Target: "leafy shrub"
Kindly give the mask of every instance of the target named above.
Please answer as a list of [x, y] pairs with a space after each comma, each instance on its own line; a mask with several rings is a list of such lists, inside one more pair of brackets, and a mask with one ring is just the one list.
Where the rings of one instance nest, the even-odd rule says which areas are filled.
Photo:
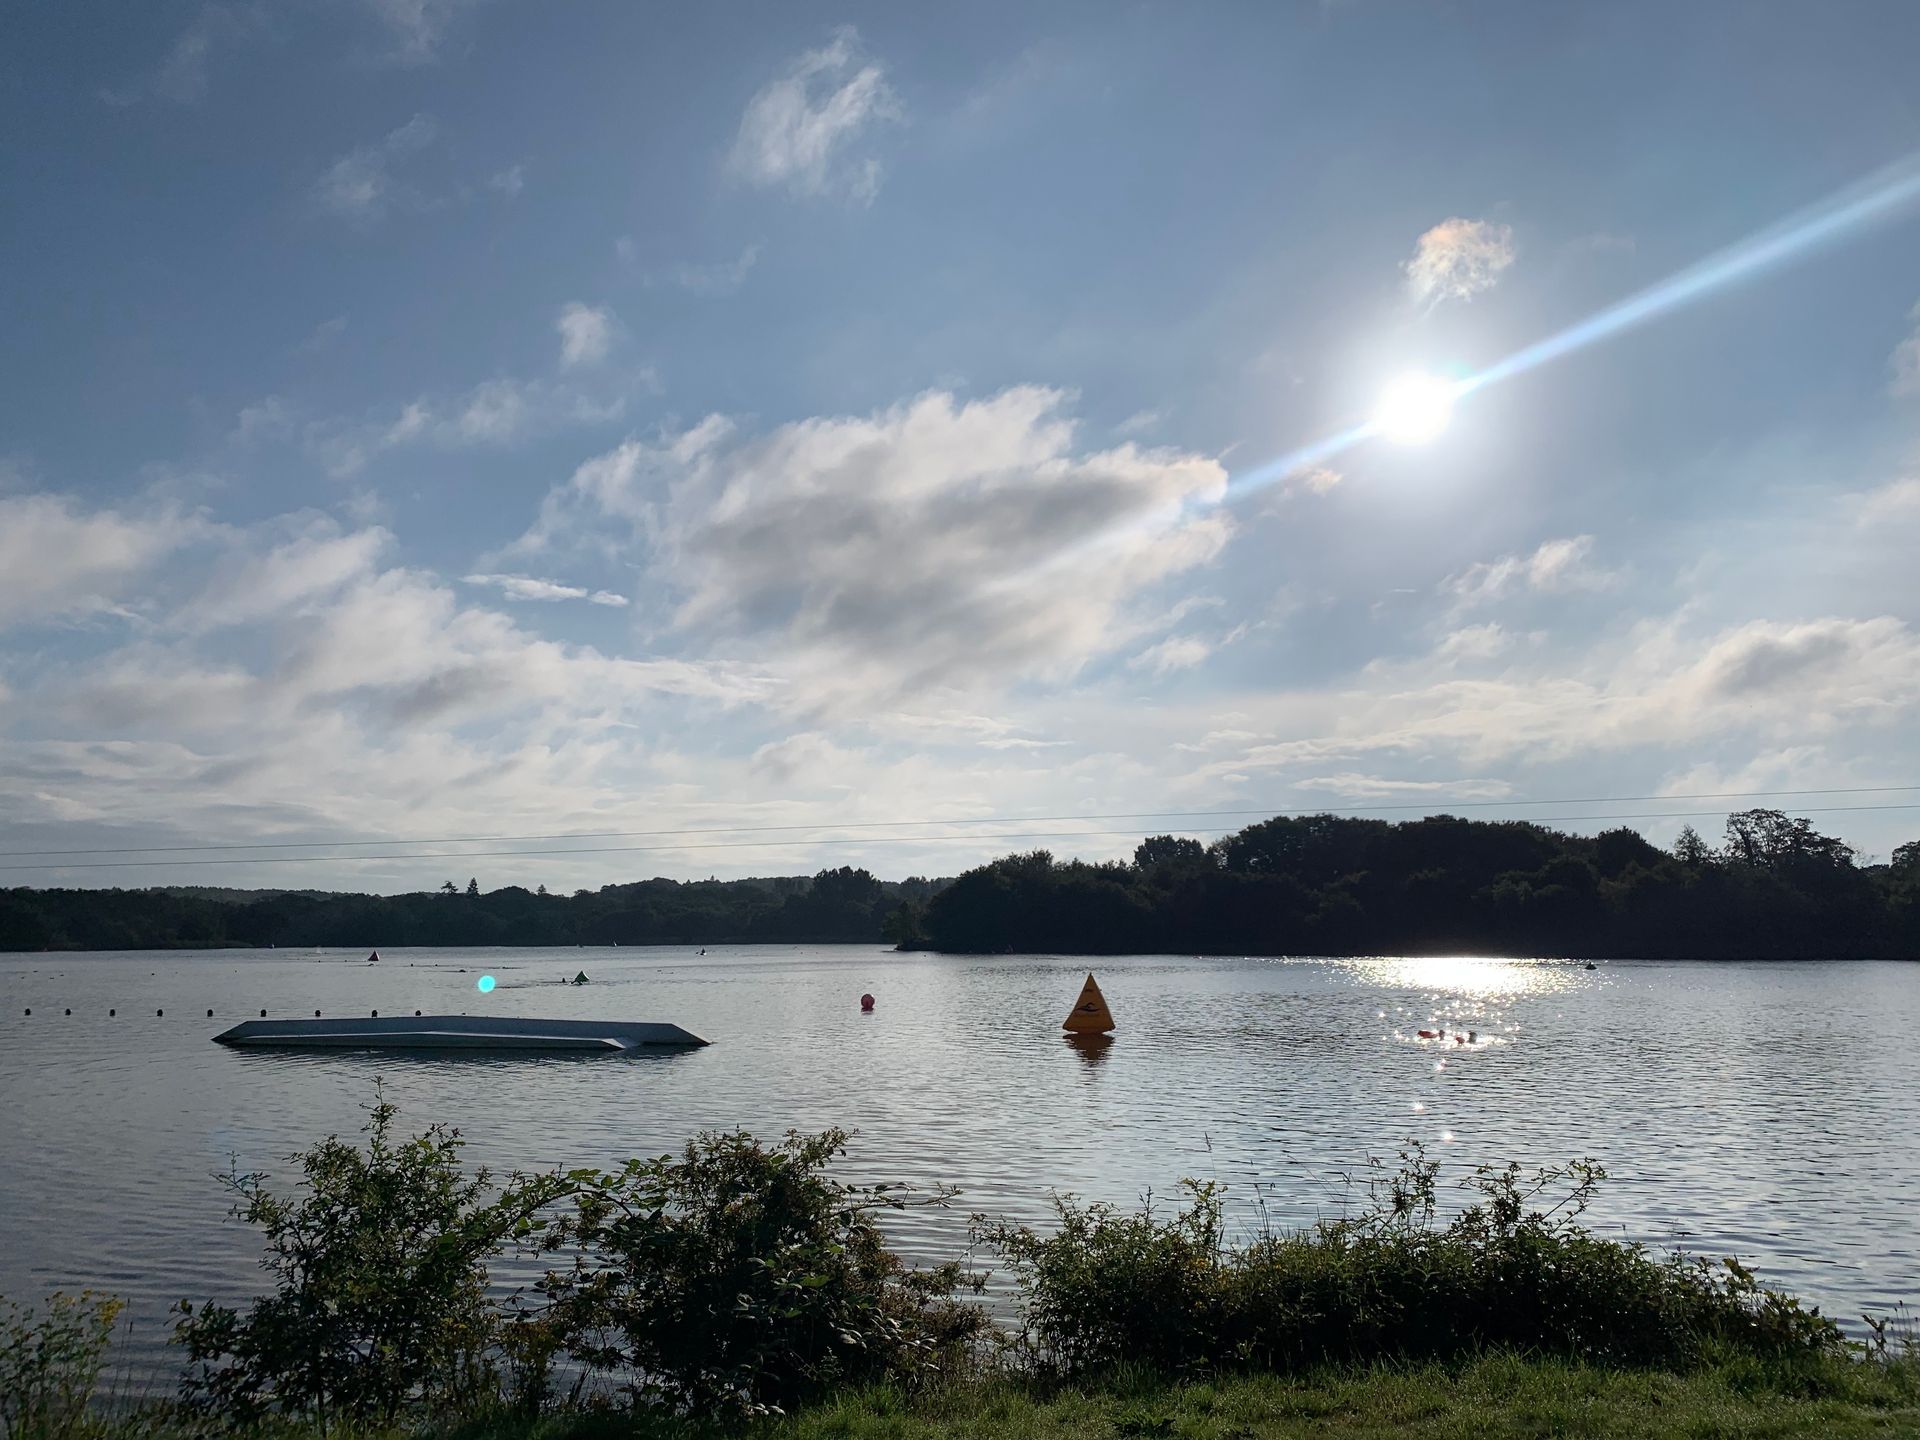
[[175, 1339], [187, 1348], [190, 1367], [181, 1385], [185, 1404], [243, 1422], [257, 1421], [271, 1409], [311, 1418], [324, 1430], [332, 1420], [389, 1425], [415, 1403], [454, 1411], [497, 1391], [491, 1356], [498, 1316], [486, 1298], [487, 1264], [510, 1235], [531, 1233], [541, 1222], [535, 1216], [562, 1188], [557, 1177], [515, 1178], [492, 1200], [488, 1171], [462, 1172], [460, 1132], [437, 1126], [404, 1141], [391, 1136], [397, 1110], [381, 1096], [371, 1108], [365, 1150], [332, 1136], [295, 1158], [304, 1175], [304, 1194], [291, 1199], [268, 1191], [264, 1173], [230, 1176], [236, 1217], [265, 1230], [264, 1268], [275, 1277], [275, 1291], [243, 1313], [209, 1302], [197, 1310], [183, 1300]]
[[572, 1270], [550, 1272], [541, 1285], [550, 1307], [537, 1321], [577, 1362], [621, 1376], [631, 1397], [704, 1417], [739, 1417], [785, 1410], [845, 1384], [921, 1379], [963, 1353], [986, 1324], [980, 1312], [951, 1298], [963, 1279], [957, 1265], [912, 1272], [888, 1249], [875, 1218], [915, 1202], [902, 1186], [850, 1186], [825, 1175], [826, 1165], [845, 1150], [846, 1133], [831, 1130], [765, 1148], [745, 1133], [703, 1134], [679, 1156], [632, 1162], [610, 1175], [578, 1170], [566, 1178], [577, 1187], [572, 1212], [555, 1219], [543, 1248], [574, 1252]]
[[83, 1291], [78, 1297], [55, 1292], [39, 1313], [0, 1297], [0, 1436], [8, 1440], [62, 1440], [78, 1432], [95, 1389], [121, 1301]]
[[1137, 1213], [1123, 1213], [1105, 1204], [1081, 1205], [1069, 1197], [1055, 1200], [1059, 1230], [1044, 1237], [1026, 1227], [975, 1219], [975, 1235], [1006, 1258], [1021, 1283], [1023, 1331], [1033, 1353], [1048, 1368], [1074, 1374], [1136, 1364], [1172, 1374], [1213, 1360], [1221, 1331], [1222, 1206], [1217, 1186], [1190, 1181], [1183, 1186], [1191, 1202], [1165, 1221], [1156, 1215], [1151, 1196]]
[[1832, 1322], [1759, 1281], [1734, 1259], [1719, 1267], [1688, 1257], [1657, 1258], [1639, 1246], [1596, 1237], [1577, 1222], [1605, 1172], [1587, 1161], [1522, 1177], [1519, 1167], [1481, 1168], [1466, 1182], [1480, 1197], [1445, 1225], [1436, 1222], [1436, 1166], [1414, 1151], [1374, 1188], [1374, 1202], [1362, 1215], [1295, 1234], [1265, 1236], [1238, 1250], [1222, 1246], [1222, 1198], [1217, 1187], [1189, 1184], [1190, 1203], [1169, 1219], [1059, 1199], [1060, 1230], [1045, 1238], [1024, 1227], [976, 1220], [976, 1235], [1008, 1260], [1025, 1296], [1021, 1346], [1041, 1369], [1072, 1373], [1137, 1361], [1171, 1372], [1237, 1365], [1287, 1370], [1331, 1362], [1455, 1359], [1487, 1348], [1506, 1348], [1613, 1364], [1689, 1366], [1726, 1353], [1789, 1360], [1838, 1352], [1842, 1339]]

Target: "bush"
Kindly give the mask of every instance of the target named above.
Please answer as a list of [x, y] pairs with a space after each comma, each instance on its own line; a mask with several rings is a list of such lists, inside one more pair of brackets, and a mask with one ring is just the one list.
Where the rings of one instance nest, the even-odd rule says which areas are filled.
[[956, 1265], [912, 1272], [887, 1248], [875, 1217], [915, 1202], [902, 1186], [850, 1186], [825, 1176], [825, 1166], [845, 1149], [846, 1133], [831, 1130], [764, 1148], [746, 1133], [703, 1134], [679, 1156], [632, 1162], [612, 1175], [578, 1170], [567, 1178], [579, 1187], [572, 1213], [555, 1220], [543, 1246], [575, 1252], [572, 1270], [551, 1272], [541, 1284], [550, 1308], [533, 1322], [578, 1362], [621, 1376], [632, 1398], [703, 1417], [740, 1417], [782, 1411], [846, 1384], [921, 1380], [965, 1353], [987, 1322], [980, 1312], [951, 1298], [964, 1278]]
[[1577, 1223], [1604, 1171], [1585, 1161], [1523, 1178], [1517, 1167], [1479, 1169], [1467, 1183], [1480, 1197], [1444, 1226], [1436, 1221], [1436, 1166], [1415, 1151], [1374, 1189], [1374, 1202], [1362, 1215], [1295, 1234], [1265, 1236], [1238, 1250], [1222, 1246], [1222, 1199], [1217, 1187], [1189, 1184], [1190, 1203], [1169, 1219], [1058, 1200], [1059, 1231], [1045, 1238], [1024, 1227], [976, 1220], [976, 1236], [1007, 1258], [1026, 1301], [1020, 1345], [1040, 1369], [1071, 1374], [1137, 1361], [1171, 1373], [1235, 1365], [1295, 1371], [1325, 1363], [1386, 1360], [1448, 1361], [1496, 1347], [1609, 1364], [1685, 1367], [1728, 1354], [1791, 1361], [1838, 1353], [1843, 1343], [1833, 1322], [1764, 1287], [1739, 1263], [1656, 1257], [1639, 1246], [1598, 1238]]
[[387, 1425], [415, 1404], [446, 1414], [495, 1397], [494, 1353], [498, 1314], [486, 1299], [487, 1264], [510, 1235], [531, 1233], [541, 1222], [535, 1216], [562, 1188], [558, 1177], [515, 1178], [491, 1201], [489, 1172], [462, 1173], [460, 1132], [434, 1125], [421, 1135], [397, 1142], [390, 1134], [397, 1110], [381, 1096], [371, 1108], [365, 1151], [331, 1136], [295, 1159], [304, 1174], [305, 1195], [289, 1199], [268, 1191], [264, 1173], [230, 1176], [235, 1216], [266, 1231], [264, 1266], [276, 1279], [275, 1293], [254, 1302], [246, 1314], [209, 1302], [197, 1310], [183, 1300], [175, 1335], [190, 1357], [181, 1397], [189, 1407], [252, 1423], [271, 1410], [316, 1419], [323, 1432], [332, 1421]]
[[0, 1297], [0, 1436], [8, 1440], [64, 1440], [78, 1431], [85, 1418], [122, 1302], [83, 1291], [78, 1297], [55, 1292], [39, 1314]]

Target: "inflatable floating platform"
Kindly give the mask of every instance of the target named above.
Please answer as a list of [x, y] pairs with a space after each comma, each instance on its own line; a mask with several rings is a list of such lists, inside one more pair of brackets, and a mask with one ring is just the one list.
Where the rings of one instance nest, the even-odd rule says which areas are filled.
[[561, 1051], [616, 1054], [661, 1047], [703, 1047], [710, 1042], [676, 1025], [665, 1023], [534, 1019], [453, 1015], [330, 1019], [248, 1020], [212, 1038], [218, 1043], [239, 1048], [329, 1048], [490, 1051]]

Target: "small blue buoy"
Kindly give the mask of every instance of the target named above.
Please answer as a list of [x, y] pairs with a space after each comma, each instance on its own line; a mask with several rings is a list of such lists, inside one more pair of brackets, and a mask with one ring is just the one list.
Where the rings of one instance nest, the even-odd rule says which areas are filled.
[[494, 977], [490, 975], [482, 975], [476, 983], [478, 991], [482, 993], [491, 993], [495, 988], [497, 983]]

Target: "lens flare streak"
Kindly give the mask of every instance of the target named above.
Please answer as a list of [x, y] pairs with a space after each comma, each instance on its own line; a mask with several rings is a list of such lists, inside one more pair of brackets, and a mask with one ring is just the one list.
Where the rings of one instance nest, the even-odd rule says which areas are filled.
[[1920, 197], [1920, 160], [1910, 158], [1887, 168], [1762, 231], [1715, 254], [1561, 332], [1526, 347], [1465, 381], [1462, 393], [1484, 388], [1641, 324], [1734, 283], [1757, 276], [1888, 215]]
[[[1525, 347], [1456, 384], [1455, 399], [1469, 395], [1595, 343], [1627, 331], [1724, 288], [1775, 269], [1896, 213], [1920, 198], [1920, 157], [1919, 153], [1889, 165], [1802, 210], [1557, 333]], [[1382, 433], [1378, 421], [1359, 423], [1230, 478], [1224, 500], [1228, 502], [1323, 463]]]

